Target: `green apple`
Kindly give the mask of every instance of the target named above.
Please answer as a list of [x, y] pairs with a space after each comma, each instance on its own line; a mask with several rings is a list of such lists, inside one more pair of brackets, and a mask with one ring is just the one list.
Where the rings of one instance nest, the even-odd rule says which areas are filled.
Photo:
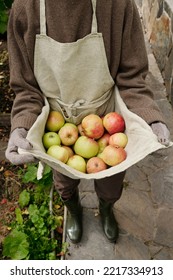
[[81, 172], [86, 173], [86, 162], [84, 158], [78, 155], [74, 155], [70, 157], [67, 162], [67, 165]]
[[69, 155], [68, 151], [63, 147], [58, 145], [53, 145], [47, 150], [47, 154], [51, 156], [56, 159], [65, 163], [68, 161]]
[[97, 142], [93, 139], [86, 136], [80, 136], [75, 143], [73, 147], [74, 151], [76, 154], [88, 159], [92, 157], [96, 156], [99, 150], [99, 146]]
[[47, 149], [53, 145], [60, 145], [61, 143], [61, 141], [59, 135], [55, 132], [46, 132], [43, 136], [42, 140], [43, 142], [44, 147]]
[[54, 132], [60, 131], [58, 130], [64, 125], [65, 121], [64, 117], [63, 116], [60, 112], [56, 111], [50, 111], [50, 113], [49, 113], [47, 121], [45, 126], [46, 130]]

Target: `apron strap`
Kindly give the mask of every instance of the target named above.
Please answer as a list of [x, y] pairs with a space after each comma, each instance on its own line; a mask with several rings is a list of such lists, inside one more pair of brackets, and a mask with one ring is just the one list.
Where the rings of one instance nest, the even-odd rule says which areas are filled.
[[40, 0], [40, 34], [46, 35], [46, 19], [45, 4], [45, 0]]
[[97, 25], [96, 10], [96, 4], [97, 0], [92, 0], [93, 13], [92, 24], [91, 33], [97, 33], [98, 27], [97, 29]]

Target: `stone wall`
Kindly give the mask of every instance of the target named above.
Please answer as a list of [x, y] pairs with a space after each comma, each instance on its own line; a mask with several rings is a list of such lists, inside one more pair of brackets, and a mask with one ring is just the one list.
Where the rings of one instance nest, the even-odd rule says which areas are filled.
[[173, 0], [143, 0], [139, 1], [135, 1], [140, 3], [143, 20], [144, 26], [148, 39], [150, 43], [157, 62], [165, 83], [168, 98], [173, 107]]

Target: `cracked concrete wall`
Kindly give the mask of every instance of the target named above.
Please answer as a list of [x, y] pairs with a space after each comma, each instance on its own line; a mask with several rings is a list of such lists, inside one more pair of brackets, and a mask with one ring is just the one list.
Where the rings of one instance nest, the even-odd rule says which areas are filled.
[[173, 107], [173, 0], [142, 0], [140, 4], [142, 13], [143, 21], [146, 33], [156, 59], [164, 80], [169, 101], [170, 101]]

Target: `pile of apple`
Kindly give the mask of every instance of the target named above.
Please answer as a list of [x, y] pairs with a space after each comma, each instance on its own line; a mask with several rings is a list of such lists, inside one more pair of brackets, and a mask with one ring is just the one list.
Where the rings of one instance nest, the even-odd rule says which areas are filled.
[[50, 111], [45, 127], [45, 132], [43, 136], [43, 144], [46, 150], [47, 154], [61, 161], [75, 169], [84, 173], [95, 173], [116, 165], [125, 160], [127, 155], [125, 149], [128, 141], [128, 137], [125, 133], [125, 122], [123, 116], [115, 112], [111, 112], [101, 117], [95, 114], [90, 114], [83, 118], [80, 124], [76, 125], [72, 123], [65, 122], [63, 115], [57, 111]]

